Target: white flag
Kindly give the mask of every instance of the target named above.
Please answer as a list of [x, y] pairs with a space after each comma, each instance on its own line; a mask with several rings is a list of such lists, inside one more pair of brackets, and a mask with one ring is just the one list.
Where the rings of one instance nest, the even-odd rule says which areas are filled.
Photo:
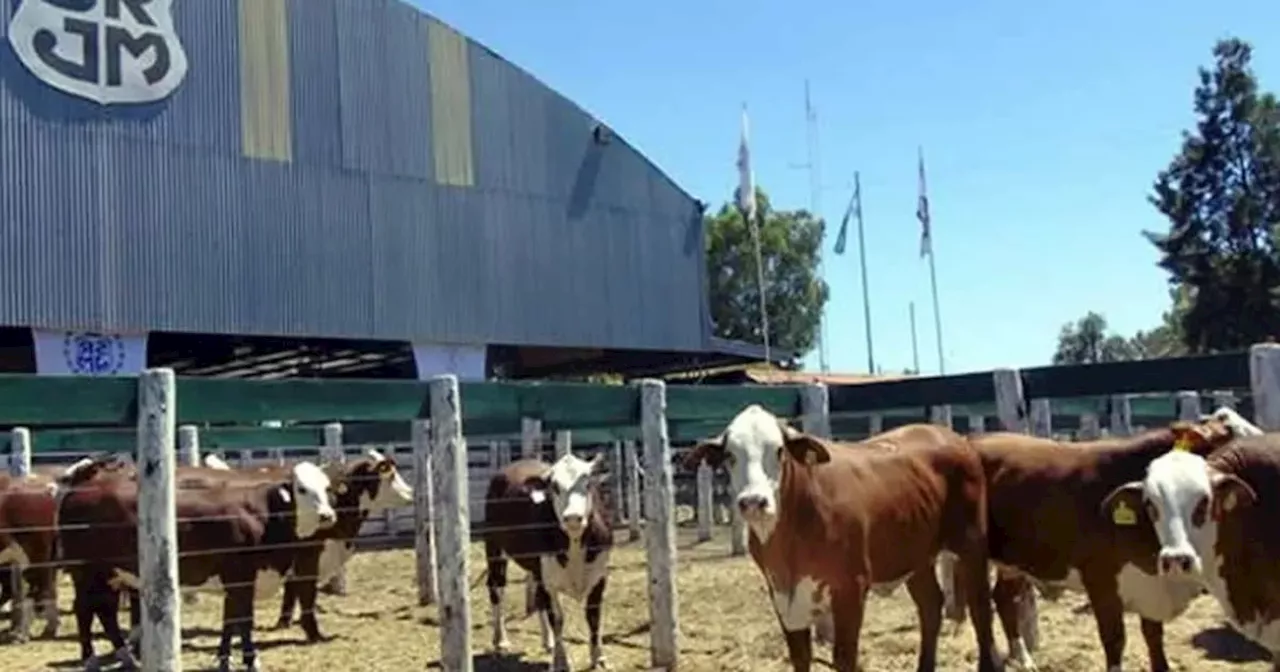
[[745, 103], [742, 110], [741, 131], [741, 137], [737, 165], [739, 173], [739, 184], [737, 197], [739, 209], [750, 218], [754, 219], [756, 210], [754, 179], [750, 161], [748, 117]]

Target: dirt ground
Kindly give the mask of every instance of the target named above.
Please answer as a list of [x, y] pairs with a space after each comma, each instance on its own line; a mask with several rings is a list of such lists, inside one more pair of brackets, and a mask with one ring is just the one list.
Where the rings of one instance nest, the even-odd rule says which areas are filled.
[[[416, 607], [412, 550], [359, 553], [348, 567], [348, 597], [321, 596], [321, 629], [335, 640], [312, 646], [303, 645], [301, 630], [268, 631], [279, 609], [279, 597], [258, 602], [258, 634], [263, 666], [269, 672], [438, 669], [438, 638], [434, 607]], [[759, 574], [749, 558], [729, 558], [726, 539], [695, 545], [682, 529], [679, 577], [682, 671], [768, 672], [788, 670], [781, 638]], [[615, 552], [605, 606], [604, 649], [613, 670], [648, 670], [648, 623], [643, 546], [623, 542]], [[1269, 670], [1263, 654], [1224, 629], [1213, 601], [1206, 597], [1167, 629], [1167, 648], [1173, 669], [1200, 672]], [[489, 610], [482, 581], [482, 552], [477, 544], [471, 557], [473, 637], [478, 672], [520, 672], [547, 669], [549, 655], [540, 650], [537, 617], [522, 619], [523, 592], [517, 584], [507, 591], [513, 654], [499, 659], [489, 655]], [[1092, 617], [1080, 596], [1068, 595], [1058, 604], [1042, 602], [1041, 649], [1035, 656], [1043, 672], [1099, 670], [1104, 667]], [[865, 670], [895, 672], [913, 669], [918, 642], [914, 610], [904, 588], [886, 599], [872, 597], [863, 630], [862, 661]], [[73, 619], [67, 614], [57, 639], [0, 647], [0, 668], [8, 672], [78, 668]], [[197, 606], [184, 608], [184, 669], [211, 669], [221, 601], [204, 596]], [[966, 626], [956, 635], [942, 635], [939, 670], [974, 670], [972, 630]], [[566, 600], [570, 660], [576, 669], [585, 669], [588, 659], [582, 608]], [[1146, 654], [1134, 616], [1128, 616], [1127, 670], [1147, 670]], [[830, 649], [818, 647], [819, 669], [829, 669]], [[61, 595], [63, 610], [70, 608], [70, 587], [64, 578]], [[996, 637], [1003, 651], [1003, 633], [997, 628]], [[99, 653], [106, 653], [105, 642], [100, 640]]]

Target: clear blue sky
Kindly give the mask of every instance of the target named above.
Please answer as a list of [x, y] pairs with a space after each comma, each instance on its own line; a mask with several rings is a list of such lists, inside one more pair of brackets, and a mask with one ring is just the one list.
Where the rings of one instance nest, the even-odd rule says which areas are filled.
[[1181, 130], [1193, 123], [1191, 100], [1197, 66], [1209, 63], [1213, 41], [1232, 34], [1252, 42], [1263, 87], [1280, 90], [1280, 42], [1269, 38], [1280, 24], [1280, 3], [1270, 0], [1206, 3], [1085, 1], [1049, 3], [979, 0], [970, 3], [794, 0], [785, 3], [760, 1], [414, 0], [421, 7], [504, 56], [604, 120], [695, 196], [717, 206], [733, 194], [741, 104], [750, 107], [755, 177], [778, 207], [809, 207], [808, 174], [793, 165], [806, 161], [802, 82], [808, 77], [819, 116], [823, 181], [820, 212], [828, 219], [829, 348], [832, 371], [865, 371], [867, 361], [856, 245], [843, 256], [829, 254], [855, 169], [862, 173], [876, 363], [890, 372], [912, 365], [907, 303], [916, 301], [921, 366], [925, 373], [938, 371], [926, 261], [919, 260], [919, 226], [915, 219], [917, 145], [924, 145], [948, 373], [1048, 363], [1061, 324], [1096, 309], [1121, 333], [1154, 326], [1168, 303], [1165, 278], [1140, 230], [1165, 228], [1165, 222], [1145, 200], [1154, 177], [1179, 148]]

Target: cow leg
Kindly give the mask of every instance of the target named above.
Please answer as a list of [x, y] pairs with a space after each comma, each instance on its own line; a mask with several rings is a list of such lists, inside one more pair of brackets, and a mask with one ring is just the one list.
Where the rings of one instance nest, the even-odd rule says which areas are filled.
[[1107, 672], [1120, 672], [1125, 644], [1125, 632], [1123, 618], [1123, 604], [1118, 594], [1117, 578], [1115, 574], [1099, 575], [1096, 571], [1082, 575], [1082, 581], [1093, 611], [1105, 657]]
[[12, 627], [11, 638], [13, 642], [22, 643], [28, 641], [31, 623], [31, 613], [23, 567], [15, 564], [10, 566], [8, 585], [10, 589], [12, 602], [11, 609]]
[[1021, 633], [1020, 602], [1029, 591], [1027, 579], [1001, 570], [997, 570], [996, 582], [991, 594], [1000, 621], [1008, 642], [1008, 657], [1005, 663], [1012, 668], [1028, 672], [1034, 672], [1038, 669], [1028, 650]]
[[[563, 638], [563, 612], [557, 596], [551, 594], [540, 579], [536, 585], [535, 597], [540, 614], [544, 614], [544, 622], [550, 635], [550, 650], [552, 654], [551, 672], [568, 672], [567, 653], [565, 649]], [[544, 647], [548, 643], [544, 635]]]
[[958, 592], [966, 597], [968, 610], [972, 615], [972, 622], [979, 659], [978, 667], [980, 672], [995, 672], [998, 668], [993, 635], [993, 615], [991, 589], [989, 582], [989, 565], [985, 541], [977, 541], [958, 563]]
[[119, 596], [112, 590], [110, 596], [98, 602], [98, 617], [103, 627], [104, 632], [114, 649], [112, 656], [120, 665], [120, 669], [131, 670], [136, 666], [130, 645], [120, 627], [119, 620], [120, 601]]
[[936, 669], [937, 645], [942, 623], [942, 609], [944, 597], [938, 584], [933, 565], [918, 571], [911, 575], [907, 582], [908, 591], [916, 607], [920, 631], [920, 644], [917, 668], [918, 672], [928, 672]]
[[[859, 668], [858, 662], [860, 633], [863, 622], [867, 592], [866, 587], [856, 588], [832, 595], [835, 636], [832, 655], [834, 669], [838, 672], [858, 672]], [[936, 645], [936, 628], [940, 627], [941, 594], [934, 578], [933, 588], [935, 599], [935, 624], [934, 640]], [[795, 658], [791, 659], [796, 672], [808, 671], [812, 656], [802, 666], [797, 664]]]
[[0, 607], [12, 600], [13, 590], [11, 583], [12, 565], [0, 566]]
[[491, 612], [492, 630], [492, 645], [495, 652], [505, 652], [509, 647], [509, 639], [505, 621], [504, 604], [504, 595], [507, 582], [507, 574], [508, 562], [497, 545], [486, 541], [487, 586]]
[[790, 631], [784, 629], [784, 636], [788, 651], [788, 656], [794, 672], [810, 672], [813, 657], [812, 650], [812, 634], [809, 628], [799, 630]]
[[[300, 623], [309, 643], [315, 643], [326, 641], [318, 626], [317, 609], [318, 586], [316, 580], [313, 578], [286, 583], [286, 590], [289, 585], [293, 584], [301, 608]], [[292, 611], [292, 604], [289, 609]]]
[[51, 639], [56, 636], [60, 623], [60, 615], [57, 604], [58, 593], [57, 586], [57, 571], [55, 567], [47, 565], [33, 569], [34, 585], [38, 587], [34, 596], [45, 624], [39, 636], [43, 639]]
[[1140, 629], [1148, 650], [1151, 672], [1168, 672], [1170, 668], [1165, 653], [1163, 638], [1164, 632], [1163, 623], [1145, 618], [1140, 618]]
[[595, 670], [607, 667], [607, 662], [603, 654], [601, 645], [600, 626], [603, 596], [607, 579], [601, 578], [599, 582], [592, 588], [587, 597], [585, 608], [585, 615], [589, 632], [590, 660], [591, 660], [589, 669]]
[[275, 626], [276, 629], [287, 629], [292, 623], [292, 618], [298, 598], [297, 587], [294, 580], [290, 579], [285, 582], [283, 590], [283, 595], [281, 608], [277, 622]]
[[92, 585], [88, 577], [81, 571], [77, 571], [72, 574], [74, 594], [73, 609], [76, 621], [78, 642], [80, 647], [80, 655], [83, 667], [87, 671], [95, 670], [100, 667], [94, 654], [92, 631], [94, 612], [91, 589]]

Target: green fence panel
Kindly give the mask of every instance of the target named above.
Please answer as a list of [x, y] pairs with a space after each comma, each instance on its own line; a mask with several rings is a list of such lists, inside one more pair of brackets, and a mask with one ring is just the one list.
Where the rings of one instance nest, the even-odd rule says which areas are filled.
[[726, 424], [748, 405], [758, 404], [770, 412], [784, 418], [794, 418], [800, 414], [800, 387], [760, 385], [728, 386], [669, 385], [666, 390], [667, 402], [667, 416], [669, 421], [702, 420], [721, 420]]
[[131, 426], [137, 422], [137, 383], [134, 377], [41, 376], [22, 374], [0, 374], [0, 425], [59, 425], [63, 426], [90, 425]]
[[178, 423], [244, 423], [274, 420], [303, 422], [411, 419], [428, 415], [427, 384], [416, 381], [388, 381], [297, 379], [267, 381], [181, 377], [178, 381]]

